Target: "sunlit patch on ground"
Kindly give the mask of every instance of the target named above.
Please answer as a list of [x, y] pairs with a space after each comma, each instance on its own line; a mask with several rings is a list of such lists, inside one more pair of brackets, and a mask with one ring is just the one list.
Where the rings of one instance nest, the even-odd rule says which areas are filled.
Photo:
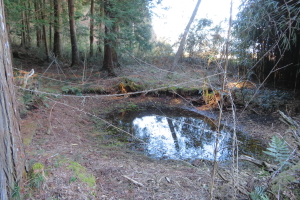
[[249, 88], [253, 89], [251, 88], [256, 88], [256, 84], [250, 81], [243, 81], [239, 82], [229, 82], [227, 85], [228, 87], [232, 89], [235, 88], [246, 88], [251, 89]]

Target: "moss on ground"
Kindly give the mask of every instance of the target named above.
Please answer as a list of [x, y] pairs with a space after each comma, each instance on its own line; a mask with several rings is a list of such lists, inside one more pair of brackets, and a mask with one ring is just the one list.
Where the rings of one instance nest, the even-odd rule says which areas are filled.
[[28, 146], [31, 142], [33, 138], [33, 137], [35, 134], [37, 127], [37, 122], [31, 121], [27, 121], [21, 124], [21, 129], [23, 141], [23, 144], [26, 146]]
[[77, 162], [72, 162], [74, 161], [70, 162], [68, 166], [67, 165], [67, 169], [70, 169], [74, 171], [74, 175], [78, 178], [83, 182], [88, 184], [91, 188], [92, 187], [96, 185], [96, 178], [91, 174], [87, 173], [85, 167], [84, 167], [80, 164]]

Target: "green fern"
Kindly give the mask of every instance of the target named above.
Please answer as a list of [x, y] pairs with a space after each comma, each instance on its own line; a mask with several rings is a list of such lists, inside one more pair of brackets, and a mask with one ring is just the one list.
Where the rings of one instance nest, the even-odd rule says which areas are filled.
[[278, 138], [277, 136], [273, 136], [270, 143], [269, 144], [270, 147], [266, 149], [268, 150], [263, 152], [265, 153], [274, 157], [275, 157], [275, 161], [276, 161], [282, 164], [283, 163], [288, 159], [290, 154], [290, 150], [289, 148], [283, 139]]
[[255, 190], [250, 193], [250, 198], [253, 200], [269, 200], [268, 196], [266, 195], [264, 187], [255, 187]]

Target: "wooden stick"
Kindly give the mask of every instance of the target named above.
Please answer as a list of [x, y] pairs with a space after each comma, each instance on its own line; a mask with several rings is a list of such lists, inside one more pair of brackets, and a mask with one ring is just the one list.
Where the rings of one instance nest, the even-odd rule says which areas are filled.
[[143, 184], [136, 181], [132, 179], [125, 175], [122, 175], [122, 176], [135, 184], [141, 187], [145, 187]]

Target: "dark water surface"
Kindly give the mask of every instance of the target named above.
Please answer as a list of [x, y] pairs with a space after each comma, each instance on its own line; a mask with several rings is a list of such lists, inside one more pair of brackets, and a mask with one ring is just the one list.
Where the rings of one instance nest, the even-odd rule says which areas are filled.
[[[124, 140], [131, 141], [130, 146], [132, 149], [142, 151], [146, 154], [154, 158], [161, 159], [179, 159], [192, 160], [197, 159], [214, 160], [214, 151], [216, 143], [217, 134], [215, 125], [206, 118], [194, 112], [188, 111], [181, 109], [172, 110], [168, 109], [163, 110], [153, 109], [148, 109], [141, 111], [127, 111], [121, 114], [112, 114], [110, 118], [114, 119], [114, 123], [125, 130], [144, 141], [144, 143], [136, 141], [124, 133], [118, 136]], [[264, 149], [262, 146], [260, 141], [246, 136], [246, 134], [238, 133], [239, 147], [239, 153], [249, 155], [255, 157], [260, 157]], [[229, 128], [223, 127], [221, 133], [218, 138], [218, 150], [217, 159], [220, 161], [225, 161], [231, 159], [232, 151], [232, 146], [231, 133]]]

